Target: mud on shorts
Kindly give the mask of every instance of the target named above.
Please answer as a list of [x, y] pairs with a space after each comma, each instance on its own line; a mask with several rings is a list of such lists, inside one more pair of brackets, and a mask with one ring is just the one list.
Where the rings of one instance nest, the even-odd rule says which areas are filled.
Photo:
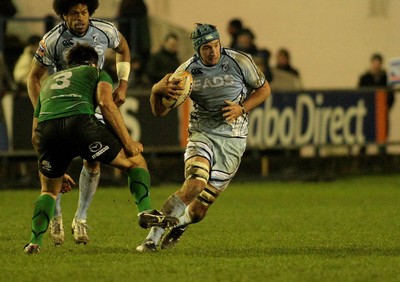
[[122, 148], [122, 145], [119, 139], [111, 129], [101, 122], [93, 115], [81, 114], [63, 118], [39, 122], [36, 131], [39, 140], [38, 157], [38, 167], [41, 173], [50, 178], [54, 178], [61, 177], [67, 170], [68, 166], [73, 159], [79, 156], [90, 162], [97, 161], [108, 164], [115, 158]]
[[240, 165], [241, 159], [246, 147], [246, 138], [233, 138], [204, 133], [194, 132], [190, 132], [189, 141], [186, 147], [184, 158], [185, 162], [192, 157], [199, 156], [206, 158], [210, 163], [210, 177], [208, 182], [214, 187], [222, 192], [226, 188], [236, 173]]

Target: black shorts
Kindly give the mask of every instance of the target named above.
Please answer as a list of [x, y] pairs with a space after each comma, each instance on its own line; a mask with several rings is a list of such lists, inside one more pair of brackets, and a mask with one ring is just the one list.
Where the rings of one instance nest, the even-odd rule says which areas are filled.
[[90, 162], [97, 161], [108, 164], [114, 159], [123, 147], [119, 139], [113, 131], [100, 121], [93, 115], [82, 114], [69, 117], [39, 122], [36, 131], [38, 139], [38, 166], [41, 173], [50, 178], [54, 178], [61, 177], [67, 170], [68, 166], [73, 158], [80, 156]]

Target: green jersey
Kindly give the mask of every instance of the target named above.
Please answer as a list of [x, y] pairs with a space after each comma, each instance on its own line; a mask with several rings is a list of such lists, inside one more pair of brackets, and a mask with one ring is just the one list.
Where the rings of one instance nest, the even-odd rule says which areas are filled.
[[97, 84], [101, 81], [107, 82], [112, 85], [112, 80], [109, 74], [104, 71], [91, 66], [83, 65], [58, 72], [48, 77], [42, 84], [39, 99], [36, 107], [34, 116], [38, 118], [38, 122], [81, 114], [94, 114], [97, 105], [96, 94]]

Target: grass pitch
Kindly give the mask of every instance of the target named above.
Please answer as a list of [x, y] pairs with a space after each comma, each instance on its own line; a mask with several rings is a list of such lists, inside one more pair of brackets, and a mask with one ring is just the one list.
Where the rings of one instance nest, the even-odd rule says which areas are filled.
[[[138, 227], [136, 216], [137, 211], [128, 188], [100, 187], [96, 195], [89, 214], [88, 223], [93, 227], [89, 231], [91, 241], [86, 245], [75, 245], [69, 228], [77, 203], [78, 193], [77, 189], [63, 196], [63, 213], [66, 230], [66, 242], [60, 247], [54, 247], [47, 233], [39, 255], [23, 255], [22, 250], [30, 235], [30, 222], [34, 203], [40, 189], [30, 190], [0, 191], [1, 210], [0, 217], [0, 281], [232, 281], [400, 281], [400, 176], [370, 176], [347, 178], [327, 183], [273, 182], [242, 183], [234, 182], [219, 198], [204, 221], [189, 228], [178, 245], [173, 249], [147, 254], [136, 253], [135, 248], [144, 238], [148, 232]], [[152, 188], [152, 204], [158, 208], [167, 196], [177, 189], [179, 185], [167, 185]]]

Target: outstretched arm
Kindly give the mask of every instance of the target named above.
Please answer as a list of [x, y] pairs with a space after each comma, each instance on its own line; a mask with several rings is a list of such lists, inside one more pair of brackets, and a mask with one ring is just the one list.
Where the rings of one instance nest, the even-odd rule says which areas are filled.
[[123, 145], [125, 151], [128, 156], [135, 156], [143, 151], [143, 147], [141, 143], [136, 142], [132, 140], [126, 127], [121, 113], [112, 98], [112, 85], [106, 82], [100, 82], [97, 87], [97, 98], [98, 104], [105, 119], [109, 125], [114, 131], [121, 141]]

